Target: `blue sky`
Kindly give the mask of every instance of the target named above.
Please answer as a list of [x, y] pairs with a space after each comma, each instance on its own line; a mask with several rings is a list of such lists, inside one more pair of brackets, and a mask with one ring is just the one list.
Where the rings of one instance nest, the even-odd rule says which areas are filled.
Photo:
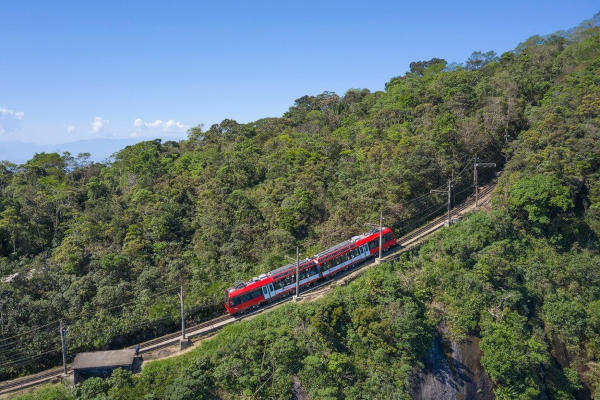
[[350, 88], [382, 89], [389, 78], [403, 74], [411, 61], [440, 57], [452, 62], [463, 62], [473, 50], [505, 52], [530, 36], [572, 27], [600, 11], [598, 1], [504, 1], [494, 4], [490, 2], [312, 1], [293, 2], [235, 1], [188, 2], [166, 1], [6, 1], [0, 3], [0, 141], [21, 141], [41, 144], [66, 142], [103, 137], [185, 136], [186, 128], [200, 124], [208, 126], [225, 118], [246, 122], [269, 116], [279, 116], [300, 96], [329, 90], [342, 94]]

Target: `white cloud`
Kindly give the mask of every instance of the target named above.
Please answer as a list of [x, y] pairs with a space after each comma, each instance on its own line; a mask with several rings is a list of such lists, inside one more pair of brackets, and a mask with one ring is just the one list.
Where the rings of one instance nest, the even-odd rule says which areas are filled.
[[96, 116], [92, 122], [91, 121], [92, 131], [94, 133], [100, 133], [105, 130], [106, 127], [109, 123], [109, 121], [101, 117]]
[[21, 120], [24, 118], [24, 111], [17, 111], [3, 107], [0, 107], [0, 135], [11, 132], [17, 129]]
[[175, 127], [179, 129], [186, 129], [187, 127], [178, 121], [170, 120], [164, 123], [164, 125], [165, 129], [169, 129], [173, 127]]
[[74, 132], [75, 128], [75, 126], [71, 124], [67, 125], [66, 129], [69, 134]]
[[135, 131], [131, 133], [131, 137], [137, 137], [147, 133], [158, 131], [174, 133], [180, 133], [186, 130], [188, 127], [182, 123], [178, 121], [172, 119], [165, 121], [158, 119], [152, 122], [146, 122], [140, 118], [136, 118], [133, 123]]
[[20, 111], [16, 111], [2, 107], [1, 109], [0, 107], [0, 118], [3, 119], [14, 119], [21, 120], [24, 116], [24, 112]]

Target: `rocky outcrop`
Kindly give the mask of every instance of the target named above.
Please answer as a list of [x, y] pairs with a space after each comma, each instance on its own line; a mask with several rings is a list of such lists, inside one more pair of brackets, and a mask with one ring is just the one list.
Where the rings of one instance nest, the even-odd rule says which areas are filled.
[[482, 400], [494, 399], [492, 384], [481, 365], [481, 352], [479, 348], [479, 337], [469, 337], [466, 341], [458, 343], [453, 341], [443, 342], [441, 336], [437, 336], [433, 342], [427, 356], [424, 369], [417, 374], [411, 392], [411, 398], [415, 400], [469, 400], [473, 399]]

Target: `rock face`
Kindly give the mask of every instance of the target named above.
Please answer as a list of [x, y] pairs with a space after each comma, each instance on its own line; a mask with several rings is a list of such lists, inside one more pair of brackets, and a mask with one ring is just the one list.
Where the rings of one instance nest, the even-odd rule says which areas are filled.
[[451, 341], [444, 343], [439, 335], [433, 342], [428, 354], [424, 370], [417, 374], [416, 378], [411, 391], [411, 398], [415, 400], [468, 400], [472, 399], [483, 400], [494, 399], [492, 384], [480, 363], [481, 353], [479, 346], [479, 338], [471, 337], [464, 342], [458, 343]]

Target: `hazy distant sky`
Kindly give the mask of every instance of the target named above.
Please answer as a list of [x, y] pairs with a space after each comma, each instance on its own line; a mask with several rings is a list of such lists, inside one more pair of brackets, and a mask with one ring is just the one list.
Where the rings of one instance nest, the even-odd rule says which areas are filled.
[[246, 122], [268, 116], [280, 116], [300, 96], [329, 90], [342, 94], [350, 88], [382, 89], [389, 78], [403, 74], [411, 61], [440, 57], [452, 62], [463, 62], [473, 50], [505, 52], [533, 34], [545, 34], [575, 26], [600, 10], [598, 1], [422, 1], [238, 1], [27, 1], [4, 1], [0, 5], [0, 141], [15, 140], [38, 143], [56, 143], [101, 137], [177, 135], [185, 137], [185, 128], [203, 123], [206, 127], [225, 118]]

